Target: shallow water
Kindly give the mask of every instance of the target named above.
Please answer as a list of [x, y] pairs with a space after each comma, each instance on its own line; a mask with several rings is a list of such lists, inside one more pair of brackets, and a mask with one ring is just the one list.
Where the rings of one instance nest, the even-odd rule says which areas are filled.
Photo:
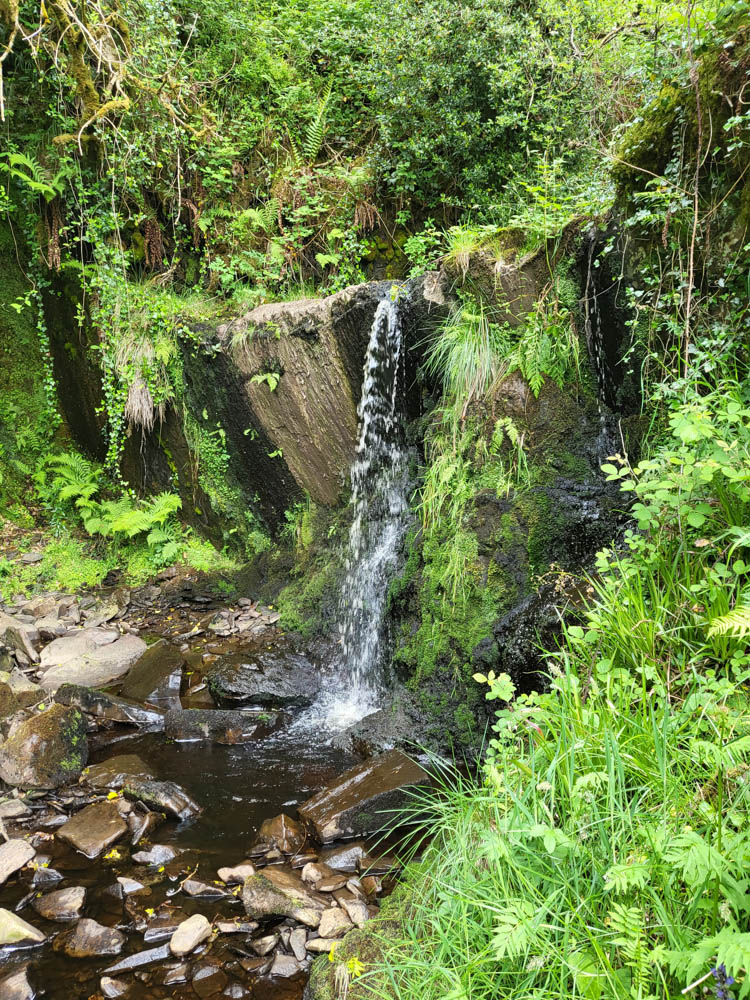
[[[220, 901], [190, 898], [178, 888], [187, 871], [203, 881], [213, 882], [218, 867], [243, 862], [263, 820], [293, 808], [356, 762], [353, 757], [334, 747], [316, 744], [309, 734], [292, 741], [288, 734], [277, 734], [257, 743], [228, 747], [205, 742], [178, 743], [166, 741], [161, 733], [116, 738], [92, 754], [91, 764], [125, 752], [139, 754], [159, 779], [177, 781], [203, 808], [202, 814], [188, 823], [166, 822], [154, 832], [151, 841], [179, 848], [181, 852], [145, 895], [136, 894], [123, 901], [110, 894], [119, 874], [147, 883], [156, 871], [131, 862], [125, 840], [116, 845], [123, 855], [122, 861], [89, 860], [50, 836], [49, 844], [39, 849], [64, 876], [64, 880], [44, 888], [44, 892], [75, 885], [86, 886], [88, 893], [83, 915], [125, 931], [128, 939], [122, 955], [82, 960], [54, 952], [50, 941], [40, 947], [0, 955], [0, 975], [5, 975], [14, 966], [29, 963], [29, 978], [42, 997], [63, 1000], [83, 1000], [98, 995], [100, 975], [126, 956], [158, 946], [144, 941], [142, 932], [132, 926], [147, 921], [146, 908], [155, 909], [171, 898], [185, 916], [200, 911], [210, 919], [239, 917], [244, 912], [237, 898]], [[220, 935], [206, 954], [188, 961], [187, 984], [159, 985], [166, 967], [180, 964], [171, 956], [135, 972], [114, 975], [132, 984], [125, 997], [136, 1000], [149, 998], [252, 997], [256, 1000], [283, 1000], [301, 997], [305, 977], [288, 980], [260, 979], [240, 965], [243, 958], [255, 958], [242, 935]], [[31, 873], [23, 872], [22, 881], [0, 889], [0, 906], [14, 911], [30, 888]], [[27, 905], [18, 911], [22, 917], [52, 936], [72, 925], [44, 921]], [[192, 982], [193, 975], [215, 965], [217, 972]]]

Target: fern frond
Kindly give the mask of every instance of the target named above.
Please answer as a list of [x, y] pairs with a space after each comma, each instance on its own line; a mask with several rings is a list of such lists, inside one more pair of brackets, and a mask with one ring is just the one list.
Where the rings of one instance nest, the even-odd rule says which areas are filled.
[[743, 639], [750, 633], [750, 601], [746, 598], [727, 614], [710, 619], [708, 633], [708, 637], [727, 636]]
[[332, 80], [331, 80], [322, 99], [319, 104], [316, 116], [309, 124], [304, 138], [303, 147], [306, 162], [311, 165], [316, 161], [322, 147], [326, 131], [326, 118], [328, 106], [332, 93]]

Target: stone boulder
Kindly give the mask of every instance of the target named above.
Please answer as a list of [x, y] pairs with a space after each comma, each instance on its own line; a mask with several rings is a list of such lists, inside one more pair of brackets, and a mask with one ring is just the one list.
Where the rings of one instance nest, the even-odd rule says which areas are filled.
[[330, 899], [325, 896], [310, 889], [296, 873], [275, 867], [268, 867], [263, 872], [250, 876], [245, 882], [242, 893], [242, 901], [248, 916], [256, 919], [271, 916], [289, 917], [312, 928], [319, 925], [322, 912], [330, 905]]
[[33, 644], [39, 636], [35, 626], [20, 622], [4, 612], [0, 612], [0, 645], [8, 648], [12, 651], [18, 651], [31, 662], [35, 663], [39, 660], [39, 656]]
[[297, 808], [300, 817], [312, 827], [320, 843], [329, 843], [336, 839], [366, 835], [389, 829], [397, 819], [399, 810], [410, 803], [410, 790], [420, 786], [428, 786], [432, 779], [421, 766], [396, 749], [356, 766]]
[[153, 773], [147, 764], [136, 754], [120, 754], [91, 766], [86, 770], [85, 779], [90, 786], [96, 789], [108, 788], [113, 789], [121, 789], [128, 781], [137, 780], [149, 781], [153, 779]]
[[50, 709], [21, 723], [0, 748], [0, 778], [8, 784], [28, 788], [53, 789], [77, 780], [88, 760], [88, 747], [84, 717], [78, 709], [54, 704]]
[[87, 857], [92, 859], [97, 857], [128, 832], [128, 827], [120, 812], [117, 800], [109, 800], [91, 804], [76, 814], [58, 829], [57, 837], [69, 844]]
[[287, 646], [280, 645], [273, 649], [260, 652], [237, 652], [222, 656], [211, 666], [206, 675], [211, 692], [219, 702], [231, 702], [253, 704], [272, 707], [302, 707], [310, 704], [320, 690], [321, 684], [320, 672], [306, 656]]
[[[100, 644], [90, 634], [100, 630], [85, 630], [79, 634], [54, 640], [44, 651], [40, 668], [43, 672], [40, 684], [46, 691], [54, 691], [66, 683], [91, 687], [104, 687], [122, 678], [147, 648], [144, 640], [132, 635], [124, 635], [110, 642]], [[101, 634], [108, 634], [111, 630], [101, 630]], [[57, 647], [53, 652], [51, 647]]]
[[54, 697], [57, 703], [76, 707], [85, 713], [99, 719], [133, 726], [150, 731], [162, 731], [164, 727], [164, 714], [161, 710], [141, 705], [137, 702], [107, 694], [77, 684], [65, 683], [58, 688]]

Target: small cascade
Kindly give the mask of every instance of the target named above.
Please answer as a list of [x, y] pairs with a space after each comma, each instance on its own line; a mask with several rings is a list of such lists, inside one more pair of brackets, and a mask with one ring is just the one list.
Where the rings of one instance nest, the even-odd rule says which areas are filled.
[[359, 439], [351, 472], [353, 519], [349, 534], [345, 575], [340, 604], [341, 657], [328, 692], [310, 711], [324, 727], [338, 731], [381, 708], [387, 688], [390, 651], [385, 614], [388, 588], [396, 573], [409, 517], [409, 457], [404, 438], [404, 415], [400, 406], [399, 379], [402, 368], [403, 336], [398, 304], [390, 299], [378, 303], [371, 330], [365, 363], [361, 398], [358, 409]]
[[594, 275], [597, 244], [594, 238], [590, 237], [588, 241], [588, 253], [584, 299], [584, 315], [585, 329], [588, 351], [593, 363], [597, 382], [597, 395], [600, 423], [600, 430], [597, 448], [600, 460], [604, 461], [617, 450], [617, 442], [610, 409], [614, 400], [616, 390], [607, 357], [604, 339], [604, 332], [599, 302], [599, 292]]

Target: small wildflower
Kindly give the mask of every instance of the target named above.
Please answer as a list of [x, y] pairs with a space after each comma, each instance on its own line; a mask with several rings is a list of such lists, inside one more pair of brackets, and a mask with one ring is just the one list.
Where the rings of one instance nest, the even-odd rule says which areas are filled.
[[526, 971], [531, 972], [541, 969], [544, 965], [545, 960], [544, 956], [538, 955], [540, 956], [532, 956], [529, 960], [526, 966]]

